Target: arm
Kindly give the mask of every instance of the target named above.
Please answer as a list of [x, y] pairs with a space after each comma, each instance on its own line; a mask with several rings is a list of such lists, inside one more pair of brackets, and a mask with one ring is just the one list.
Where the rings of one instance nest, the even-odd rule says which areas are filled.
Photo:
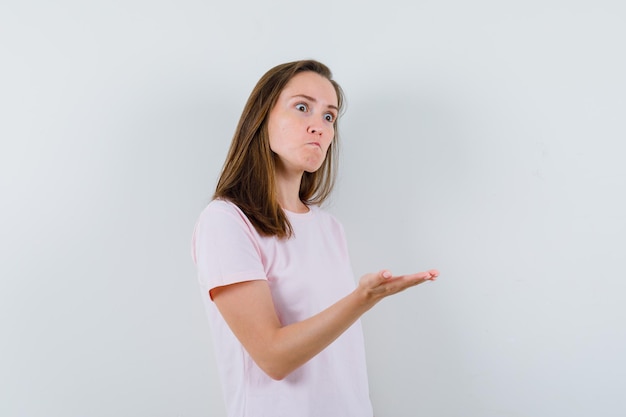
[[384, 298], [429, 280], [436, 280], [439, 271], [432, 270], [415, 274], [392, 277], [390, 272], [384, 271], [364, 275], [353, 292], [321, 312], [303, 321], [286, 326], [282, 326], [276, 314], [268, 284], [264, 281], [248, 281], [216, 288], [211, 291], [211, 295], [218, 309], [233, 332], [260, 368], [273, 379], [280, 380], [315, 356], [335, 340], [367, 311]]

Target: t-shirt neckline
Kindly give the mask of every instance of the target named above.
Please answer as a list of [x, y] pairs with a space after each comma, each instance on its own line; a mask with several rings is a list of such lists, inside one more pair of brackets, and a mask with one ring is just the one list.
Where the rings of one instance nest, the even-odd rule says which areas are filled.
[[283, 211], [289, 216], [287, 217], [298, 218], [305, 218], [311, 216], [313, 213], [313, 207], [309, 206], [307, 206], [309, 210], [307, 212], [301, 213], [291, 211], [283, 208]]

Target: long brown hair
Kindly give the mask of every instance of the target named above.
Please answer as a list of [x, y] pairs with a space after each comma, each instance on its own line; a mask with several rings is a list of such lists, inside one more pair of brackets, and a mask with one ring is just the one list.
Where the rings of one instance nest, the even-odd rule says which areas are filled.
[[[237, 205], [246, 215], [260, 234], [267, 236], [290, 237], [293, 231], [290, 223], [278, 202], [275, 178], [275, 160], [270, 145], [267, 125], [269, 114], [287, 83], [298, 73], [308, 71], [314, 72], [328, 79], [336, 90], [340, 112], [344, 102], [343, 92], [339, 84], [332, 79], [332, 73], [328, 67], [316, 60], [302, 60], [279, 65], [271, 69], [261, 77], [249, 97], [243, 111], [237, 127], [213, 197], [226, 199]], [[325, 201], [331, 192], [335, 182], [338, 157], [338, 128], [336, 119], [334, 123], [335, 133], [322, 166], [315, 173], [304, 172], [300, 186], [299, 197], [306, 204], [320, 204]]]

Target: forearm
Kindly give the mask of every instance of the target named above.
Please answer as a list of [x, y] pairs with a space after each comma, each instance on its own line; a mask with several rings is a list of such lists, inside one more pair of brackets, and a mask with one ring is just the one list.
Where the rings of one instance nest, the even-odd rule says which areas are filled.
[[326, 309], [315, 315], [302, 321], [284, 326], [279, 321], [268, 284], [262, 280], [244, 282], [213, 289], [211, 294], [220, 312], [233, 332], [260, 368], [274, 379], [281, 379], [305, 363], [319, 353], [334, 341], [367, 311], [381, 299], [428, 280], [434, 280], [438, 274], [435, 270], [427, 272], [394, 277], [387, 271], [363, 275], [355, 290]]
[[367, 311], [374, 306], [377, 300], [357, 288], [356, 290], [321, 312], [305, 320], [276, 329], [270, 339], [270, 345], [255, 360], [260, 367], [272, 378], [280, 380], [318, 354], [334, 341], [351, 326]]

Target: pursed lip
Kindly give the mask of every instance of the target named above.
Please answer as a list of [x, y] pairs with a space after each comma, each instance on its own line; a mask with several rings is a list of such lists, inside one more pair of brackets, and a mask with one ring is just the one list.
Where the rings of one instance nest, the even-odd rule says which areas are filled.
[[321, 144], [318, 142], [310, 142], [307, 144], [316, 146], [321, 149]]

